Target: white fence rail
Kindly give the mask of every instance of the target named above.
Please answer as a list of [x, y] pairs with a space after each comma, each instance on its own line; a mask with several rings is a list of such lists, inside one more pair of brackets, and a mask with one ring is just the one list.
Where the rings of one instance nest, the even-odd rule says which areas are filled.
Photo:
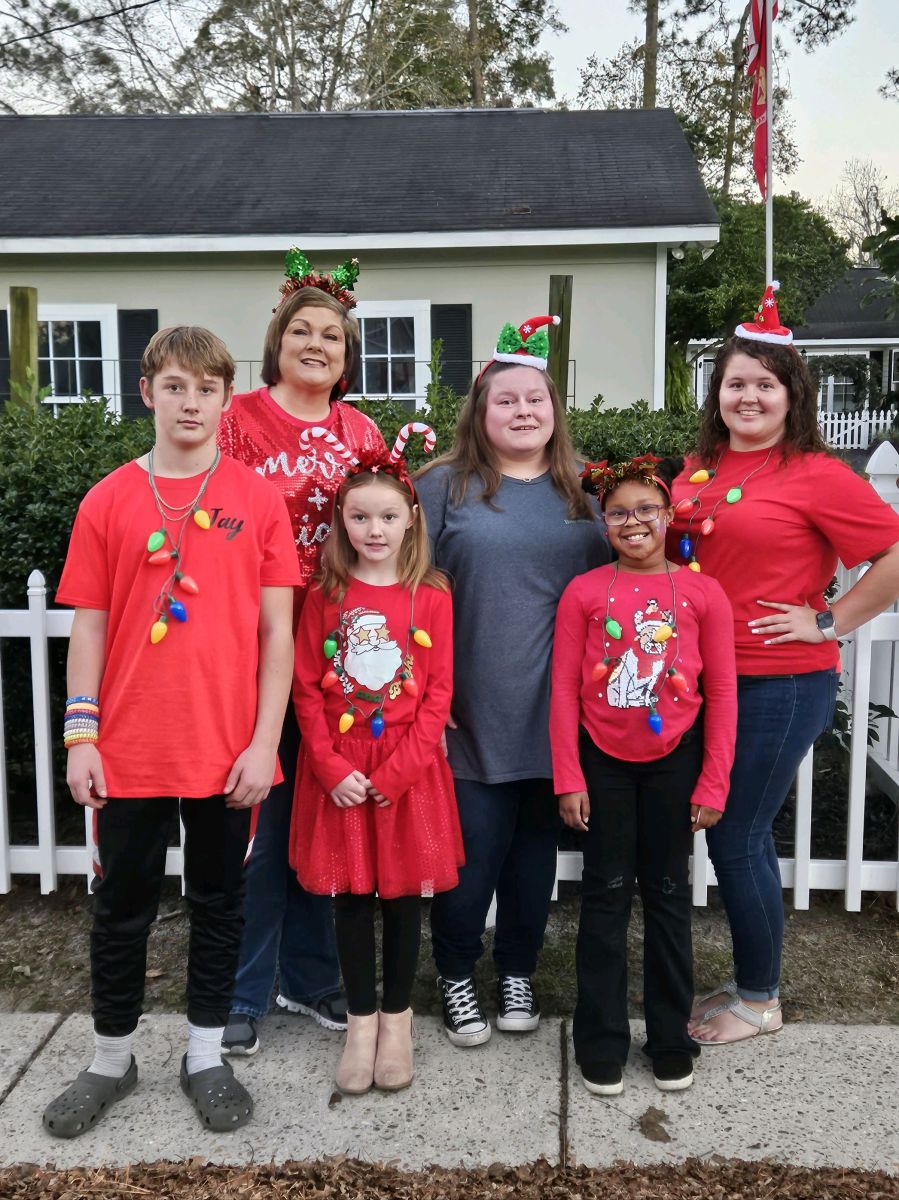
[[[884, 703], [899, 713], [899, 612], [884, 613], [843, 642], [843, 693], [859, 736], [853, 737], [850, 757], [847, 836], [844, 859], [811, 859], [811, 821], [814, 798], [814, 754], [808, 754], [798, 773], [794, 857], [780, 860], [784, 888], [792, 888], [795, 908], [808, 908], [811, 890], [843, 890], [847, 910], [859, 911], [863, 891], [894, 892], [899, 907], [899, 845], [895, 860], [865, 861], [863, 851], [866, 776], [869, 770], [892, 795], [899, 795], [899, 719], [880, 723], [880, 741], [869, 755], [866, 744], [869, 702]], [[72, 611], [47, 609], [45, 580], [36, 570], [28, 580], [28, 608], [23, 610], [0, 610], [0, 638], [27, 638], [30, 644], [33, 699], [34, 752], [38, 841], [35, 845], [11, 845], [2, 703], [0, 706], [0, 894], [10, 891], [13, 875], [38, 875], [43, 894], [56, 890], [59, 875], [92, 875], [91, 810], [85, 810], [85, 840], [77, 845], [57, 845], [55, 820], [48, 648], [50, 638], [68, 638], [72, 622]], [[867, 466], [872, 482], [884, 499], [899, 509], [899, 454], [887, 443], [873, 454]], [[703, 906], [716, 879], [706, 851], [704, 833], [696, 836], [693, 864], [693, 903]], [[579, 880], [582, 864], [580, 852], [559, 851], [557, 879]], [[167, 854], [166, 873], [177, 876], [182, 872], [181, 848], [172, 846]], [[3, 677], [0, 669], [0, 702], [3, 695]], [[845, 572], [840, 572], [843, 585], [849, 582]]]
[[893, 427], [896, 418], [892, 412], [872, 411], [866, 408], [858, 411], [844, 412], [819, 412], [818, 419], [820, 428], [825, 441], [836, 449], [846, 450], [853, 449], [867, 449], [880, 433], [884, 433]]

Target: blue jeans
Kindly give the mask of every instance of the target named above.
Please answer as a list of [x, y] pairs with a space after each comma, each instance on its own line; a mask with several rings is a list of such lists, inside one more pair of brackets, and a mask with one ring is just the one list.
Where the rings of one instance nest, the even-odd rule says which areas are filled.
[[257, 1018], [267, 1013], [277, 975], [281, 994], [287, 999], [310, 1005], [339, 988], [340, 979], [331, 897], [310, 894], [301, 887], [288, 861], [288, 843], [300, 733], [291, 707], [286, 718], [278, 753], [285, 779], [263, 801], [246, 875], [245, 924], [231, 1010]]
[[817, 737], [831, 725], [838, 681], [834, 669], [788, 676], [739, 676], [738, 681], [738, 716], [736, 750], [726, 810], [721, 821], [707, 832], [708, 847], [731, 928], [736, 984], [742, 999], [766, 1000], [778, 997], [781, 968], [784, 921], [783, 893], [772, 829], [802, 759]]
[[483, 950], [482, 934], [494, 891], [498, 900], [493, 954], [498, 975], [530, 976], [534, 973], [546, 926], [555, 878], [559, 827], [558, 808], [550, 779], [526, 779], [496, 785], [456, 778], [455, 786], [466, 859], [457, 888], [434, 896], [431, 907], [432, 950], [440, 976], [457, 980], [471, 976]]

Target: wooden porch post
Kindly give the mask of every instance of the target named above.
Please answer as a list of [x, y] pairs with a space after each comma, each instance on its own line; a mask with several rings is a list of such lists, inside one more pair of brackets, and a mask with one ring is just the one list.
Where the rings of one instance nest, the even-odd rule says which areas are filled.
[[38, 335], [37, 312], [38, 295], [36, 288], [12, 286], [10, 292], [10, 402], [24, 406], [37, 404], [38, 378]]
[[561, 324], [549, 328], [550, 350], [548, 365], [548, 372], [556, 384], [563, 404], [567, 408], [570, 334], [572, 306], [573, 276], [551, 275], [550, 281], [548, 313], [561, 317]]

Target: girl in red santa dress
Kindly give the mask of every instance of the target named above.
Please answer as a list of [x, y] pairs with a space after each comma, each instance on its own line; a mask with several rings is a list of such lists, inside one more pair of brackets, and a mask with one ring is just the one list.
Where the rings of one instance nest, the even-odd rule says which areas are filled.
[[[463, 851], [452, 778], [440, 744], [452, 697], [452, 606], [445, 576], [430, 566], [426, 525], [401, 453], [410, 432], [424, 433], [426, 448], [433, 448], [434, 436], [427, 426], [415, 424], [403, 428], [391, 453], [371, 451], [354, 458], [337, 443], [332, 449], [351, 463], [336, 498], [332, 530], [320, 573], [305, 602], [297, 638], [294, 701], [302, 735], [290, 844], [291, 862], [303, 887], [313, 893], [334, 896], [338, 952], [348, 998], [348, 1034], [336, 1077], [340, 1090], [359, 1095], [372, 1086], [395, 1091], [413, 1080], [411, 999], [420, 939], [420, 898], [456, 887]], [[376, 895], [380, 902], [383, 927], [383, 997], [378, 1009], [374, 923]]]

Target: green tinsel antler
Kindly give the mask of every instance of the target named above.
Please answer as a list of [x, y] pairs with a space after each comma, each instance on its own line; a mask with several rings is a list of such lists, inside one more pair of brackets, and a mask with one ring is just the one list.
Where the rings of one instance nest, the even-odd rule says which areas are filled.
[[334, 269], [331, 273], [331, 278], [337, 285], [351, 291], [360, 274], [358, 258], [350, 258]]
[[288, 252], [285, 258], [286, 274], [289, 278], [293, 278], [299, 280], [312, 272], [312, 265], [304, 253], [297, 247], [292, 247]]

